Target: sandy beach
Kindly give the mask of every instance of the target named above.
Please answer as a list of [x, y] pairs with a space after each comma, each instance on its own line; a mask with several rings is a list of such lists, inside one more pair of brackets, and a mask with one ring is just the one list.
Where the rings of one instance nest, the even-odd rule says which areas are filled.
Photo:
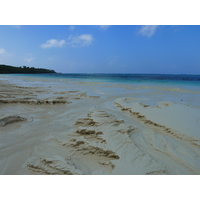
[[[200, 108], [194, 99], [200, 95], [200, 91], [184, 89], [177, 87], [148, 86], [144, 85], [134, 86], [126, 84], [99, 82], [83, 82], [64, 79], [52, 79], [21, 76], [14, 77], [2, 75], [0, 81], [0, 174], [20, 174], [35, 175], [39, 174], [82, 175], [173, 175], [200, 174]], [[170, 100], [169, 95], [175, 97]]]

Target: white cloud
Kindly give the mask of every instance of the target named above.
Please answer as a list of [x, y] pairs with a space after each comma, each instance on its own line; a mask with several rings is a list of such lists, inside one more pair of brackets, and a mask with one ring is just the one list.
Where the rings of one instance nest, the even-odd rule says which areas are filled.
[[146, 26], [142, 26], [138, 32], [138, 34], [141, 34], [139, 35], [150, 37], [154, 35], [158, 27], [157, 25], [144, 25]]
[[100, 25], [100, 29], [105, 30], [106, 30], [112, 25]]
[[6, 53], [5, 49], [1, 48], [0, 49], [0, 55], [6, 54]]
[[66, 43], [65, 40], [60, 40], [60, 41], [55, 39], [51, 39], [51, 40], [46, 41], [46, 43], [42, 44], [41, 47], [44, 48], [61, 47]]
[[14, 57], [15, 56], [11, 53], [8, 53], [4, 48], [0, 48], [0, 63], [6, 63], [4, 64], [12, 62], [12, 60]]
[[24, 61], [28, 63], [30, 63], [35, 59], [32, 57], [26, 57], [28, 58], [24, 58]]
[[81, 34], [83, 35], [76, 36], [70, 35], [68, 38], [69, 43], [72, 47], [76, 47], [87, 46], [91, 45], [94, 39], [92, 35], [88, 34]]
[[10, 25], [15, 28], [20, 29], [22, 25]]
[[114, 56], [111, 58], [110, 59], [108, 62], [108, 65], [112, 66], [113, 65], [117, 63], [119, 56]]
[[71, 25], [69, 28], [70, 31], [73, 31], [75, 28], [75, 26]]

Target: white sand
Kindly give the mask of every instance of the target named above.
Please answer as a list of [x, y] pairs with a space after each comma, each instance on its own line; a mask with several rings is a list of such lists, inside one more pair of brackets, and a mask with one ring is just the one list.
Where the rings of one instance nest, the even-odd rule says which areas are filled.
[[[121, 174], [200, 174], [200, 108], [166, 100], [157, 98], [158, 102], [153, 105], [151, 97], [155, 99], [157, 94], [171, 91], [180, 94], [188, 95], [188, 91], [175, 88], [153, 88], [154, 91], [145, 93], [147, 87], [133, 87], [126, 85], [95, 83], [90, 82], [84, 83], [63, 80], [43, 79], [20, 77], [13, 79], [8, 76], [2, 76], [0, 82], [0, 174]], [[144, 91], [141, 96], [140, 93], [135, 94], [136, 91]]]

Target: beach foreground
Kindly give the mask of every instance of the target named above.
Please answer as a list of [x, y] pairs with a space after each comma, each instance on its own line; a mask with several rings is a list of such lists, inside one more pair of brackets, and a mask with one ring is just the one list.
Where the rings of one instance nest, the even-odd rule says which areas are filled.
[[196, 98], [200, 96], [200, 91], [185, 89], [173, 86], [168, 87], [140, 85], [133, 86], [128, 84], [97, 82], [83, 82], [64, 79], [42, 78], [19, 76], [2, 76], [0, 82], [0, 174], [50, 174], [87, 175], [94, 174], [137, 175], [200, 174], [200, 106], [196, 103]]

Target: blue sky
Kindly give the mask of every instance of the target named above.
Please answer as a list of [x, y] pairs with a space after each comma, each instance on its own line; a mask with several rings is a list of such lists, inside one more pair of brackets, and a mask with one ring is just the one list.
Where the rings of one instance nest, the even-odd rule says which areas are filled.
[[200, 26], [166, 26], [168, 25], [161, 26], [149, 25], [145, 26], [133, 25], [116, 25], [110, 26], [104, 25], [77, 25], [73, 26], [61, 25], [45, 25], [47, 26], [39, 25], [8, 26], [0, 25], [0, 64], [6, 64], [16, 66], [21, 66], [25, 65], [31, 67], [53, 69], [57, 72], [68, 73], [161, 73], [200, 74]]

